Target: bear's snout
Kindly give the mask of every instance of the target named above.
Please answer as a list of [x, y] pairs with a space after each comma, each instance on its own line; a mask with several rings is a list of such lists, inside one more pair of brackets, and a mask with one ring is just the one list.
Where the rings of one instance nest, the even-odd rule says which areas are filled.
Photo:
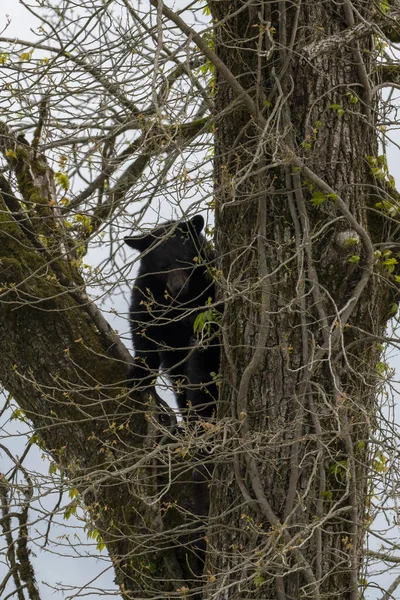
[[189, 273], [180, 269], [176, 269], [178, 270], [173, 270], [168, 273], [167, 284], [168, 289], [173, 297], [185, 295], [188, 291], [189, 287]]

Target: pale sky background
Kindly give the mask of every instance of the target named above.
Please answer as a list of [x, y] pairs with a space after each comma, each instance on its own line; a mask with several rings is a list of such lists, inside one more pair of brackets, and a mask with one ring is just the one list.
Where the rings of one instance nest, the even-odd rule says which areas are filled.
[[[58, 581], [66, 585], [87, 586], [93, 591], [90, 595], [87, 588], [82, 592], [85, 598], [101, 598], [107, 600], [115, 597], [114, 575], [105, 551], [98, 553], [98, 558], [92, 558], [96, 554], [95, 545], [87, 546], [83, 544], [79, 549], [79, 556], [64, 540], [64, 546], [60, 545], [60, 540], [54, 544], [50, 543], [46, 550], [40, 549], [42, 542], [41, 536], [45, 530], [44, 523], [31, 525], [30, 532], [33, 543], [34, 556], [33, 561], [40, 589], [42, 600], [74, 598], [77, 590], [62, 593], [59, 589]], [[11, 25], [3, 35], [25, 39], [31, 39], [30, 27], [34, 27], [34, 19], [17, 0], [0, 0], [0, 32], [6, 23], [6, 14], [11, 18]], [[23, 435], [27, 430], [20, 422], [14, 421], [5, 430], [0, 423], [0, 443], [7, 445], [13, 453], [21, 455], [24, 448], [26, 439]], [[71, 534], [72, 544], [76, 541], [72, 538], [77, 532], [82, 543], [88, 541], [82, 528], [84, 523], [72, 518], [66, 522], [59, 516], [54, 520], [60, 523], [52, 526], [51, 539], [55, 540], [57, 536]], [[49, 461], [43, 458], [41, 452], [33, 445], [25, 464], [28, 469], [48, 474]], [[399, 150], [394, 148], [388, 148], [389, 171], [399, 180]], [[40, 500], [44, 509], [50, 510], [58, 502], [54, 494]], [[375, 579], [383, 584], [394, 579], [400, 570], [393, 568], [390, 575]], [[382, 595], [380, 591], [371, 589], [366, 597], [370, 600], [380, 599]], [[6, 471], [9, 464], [5, 456], [0, 452], [0, 472]], [[0, 550], [0, 582], [5, 573], [4, 563], [1, 554], [5, 550]], [[393, 366], [398, 366], [398, 356], [392, 360]], [[126, 324], [122, 320], [119, 325], [126, 331]], [[400, 587], [394, 597], [400, 599]], [[64, 496], [64, 503], [68, 503], [68, 498]], [[35, 515], [31, 515], [31, 521], [35, 521]], [[400, 142], [400, 135], [397, 135], [398, 142]], [[128, 308], [121, 307], [122, 312]]]

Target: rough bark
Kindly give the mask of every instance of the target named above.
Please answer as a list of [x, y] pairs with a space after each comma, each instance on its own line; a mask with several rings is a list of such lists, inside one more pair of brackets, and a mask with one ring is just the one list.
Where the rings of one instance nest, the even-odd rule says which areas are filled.
[[[252, 115], [243, 99], [236, 97], [228, 81], [216, 71], [216, 122], [215, 147], [217, 242], [222, 258], [222, 286], [227, 296], [223, 330], [224, 352], [219, 419], [225, 419], [229, 433], [216, 458], [209, 531], [210, 553], [206, 569], [214, 575], [207, 593], [230, 598], [296, 599], [301, 598], [357, 598], [366, 518], [370, 434], [374, 426], [376, 388], [374, 374], [379, 355], [376, 340], [382, 335], [395, 297], [394, 285], [377, 260], [372, 272], [372, 244], [395, 240], [374, 205], [385, 195], [384, 186], [372, 175], [370, 159], [378, 154], [375, 130], [375, 100], [372, 96], [374, 51], [371, 35], [337, 48], [335, 52], [314, 57], [311, 63], [303, 57], [303, 49], [323, 37], [339, 36], [346, 27], [355, 25], [349, 6], [317, 2], [244, 4], [240, 2], [212, 2], [212, 12], [215, 23], [215, 52], [259, 109]], [[311, 181], [307, 168], [331, 188], [332, 194]], [[365, 17], [373, 3], [353, 3]]]
[[[35, 157], [31, 148], [15, 139], [10, 131], [3, 125], [2, 140], [18, 179], [18, 188], [24, 202], [18, 200], [4, 181], [0, 196], [0, 279], [1, 283], [0, 338], [0, 382], [16, 400], [36, 431], [35, 441], [49, 452], [68, 478], [70, 486], [80, 491], [79, 504], [86, 509], [89, 523], [98, 530], [107, 547], [115, 568], [121, 591], [129, 597], [131, 592], [146, 594], [148, 589], [158, 589], [149, 579], [149, 564], [156, 565], [161, 589], [178, 588], [182, 583], [182, 571], [164, 533], [164, 527], [175, 528], [177, 517], [173, 507], [162, 521], [159, 506], [150, 499], [159, 493], [158, 477], [162, 479], [163, 467], [156, 468], [157, 456], [172, 453], [173, 449], [153, 448], [160, 435], [152, 425], [155, 403], [150, 397], [132, 397], [124, 385], [130, 354], [86, 295], [73, 249], [66, 249], [63, 239], [68, 239], [49, 199], [54, 186], [53, 173], [43, 157]], [[178, 504], [191, 508], [190, 489], [172, 487], [171, 498], [179, 498]], [[187, 463], [173, 477], [190, 481]], [[182, 534], [174, 533], [181, 545], [186, 541], [184, 519], [180, 518]], [[163, 484], [171, 488], [171, 477], [167, 469]], [[155, 544], [145, 549], [150, 540]], [[44, 224], [46, 237], [42, 234]]]

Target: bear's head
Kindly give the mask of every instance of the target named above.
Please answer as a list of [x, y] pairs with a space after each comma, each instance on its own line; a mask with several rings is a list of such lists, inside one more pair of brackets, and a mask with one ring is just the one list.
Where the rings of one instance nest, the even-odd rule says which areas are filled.
[[169, 221], [147, 233], [130, 237], [125, 237], [124, 241], [127, 245], [141, 253], [141, 273], [152, 275], [158, 283], [164, 285], [174, 298], [185, 296], [189, 290], [190, 277], [200, 262], [200, 256], [206, 239], [200, 234], [204, 226], [204, 219], [201, 215], [197, 215], [190, 220], [181, 222], [175, 221]]

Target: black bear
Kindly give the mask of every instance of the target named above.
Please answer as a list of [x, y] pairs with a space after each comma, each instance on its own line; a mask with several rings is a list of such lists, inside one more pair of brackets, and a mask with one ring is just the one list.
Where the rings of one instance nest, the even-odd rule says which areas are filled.
[[142, 235], [124, 238], [125, 242], [132, 248], [140, 252], [140, 268], [133, 288], [129, 315], [136, 361], [128, 373], [128, 379], [145, 389], [153, 387], [161, 366], [165, 370], [173, 385], [178, 406], [184, 415], [191, 406], [190, 418], [209, 418], [214, 412], [217, 389], [211, 374], [219, 370], [219, 345], [216, 339], [207, 347], [202, 348], [193, 342], [194, 324], [197, 316], [215, 302], [215, 286], [209, 272], [210, 262], [216, 259], [214, 252], [208, 248], [208, 244], [203, 234], [204, 218], [198, 215], [185, 222], [169, 221]]

